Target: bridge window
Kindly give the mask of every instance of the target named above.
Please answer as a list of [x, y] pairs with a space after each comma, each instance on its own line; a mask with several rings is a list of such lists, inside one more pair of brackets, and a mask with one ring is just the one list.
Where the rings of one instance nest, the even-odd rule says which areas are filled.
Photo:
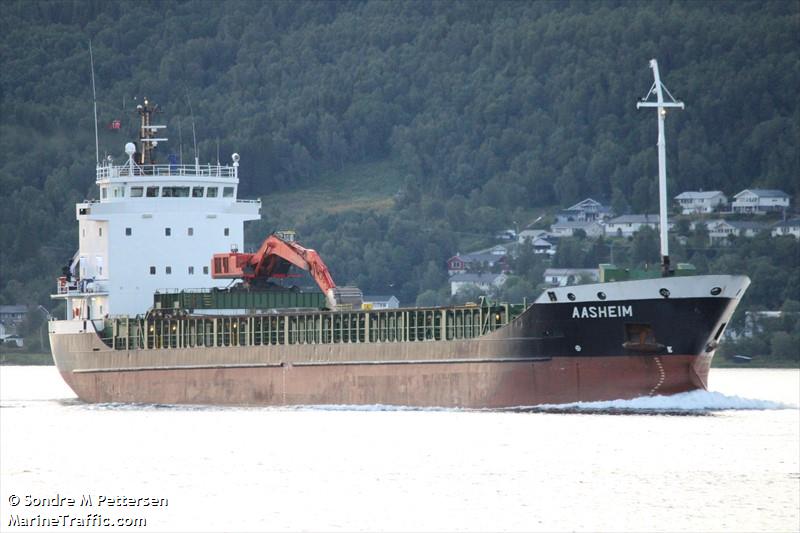
[[162, 187], [162, 197], [189, 197], [189, 187]]
[[212, 198], [216, 198], [218, 195], [218, 188], [216, 187], [207, 187], [206, 192], [206, 197]]
[[234, 193], [234, 188], [232, 187], [224, 187], [223, 192], [223, 197], [230, 198], [228, 197], [233, 197]]
[[199, 198], [203, 197], [204, 189], [203, 187], [193, 187], [192, 190], [192, 197]]
[[143, 187], [131, 187], [130, 194], [131, 197], [142, 197], [143, 195]]
[[150, 198], [158, 197], [159, 187], [155, 186], [157, 187], [147, 187], [146, 192], [146, 196]]

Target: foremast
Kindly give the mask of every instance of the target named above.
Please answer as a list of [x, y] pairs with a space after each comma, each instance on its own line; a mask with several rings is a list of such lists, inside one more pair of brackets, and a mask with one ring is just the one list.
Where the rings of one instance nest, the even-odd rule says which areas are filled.
[[[667, 199], [664, 121], [668, 108], [677, 108], [684, 109], [684, 103], [675, 100], [671, 94], [661, 81], [657, 60], [652, 58], [649, 63], [654, 75], [654, 82], [646, 96], [637, 105], [637, 109], [645, 107], [657, 107], [658, 127], [658, 141], [659, 175], [660, 237], [662, 276], [668, 276], [670, 272], [670, 265], [668, 243]], [[656, 95], [656, 102], [647, 101], [652, 95]], [[670, 100], [665, 102], [663, 93], [667, 94]]]

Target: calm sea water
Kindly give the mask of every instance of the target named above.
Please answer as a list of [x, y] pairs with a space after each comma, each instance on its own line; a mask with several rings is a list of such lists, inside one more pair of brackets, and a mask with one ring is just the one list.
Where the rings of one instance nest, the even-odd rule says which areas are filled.
[[[146, 527], [74, 527], [82, 531], [785, 531], [800, 531], [800, 370], [712, 370], [711, 391], [676, 396], [568, 406], [521, 412], [355, 408], [228, 408], [90, 405], [77, 401], [53, 367], [0, 367], [0, 530], [49, 530], [12, 525], [17, 520], [66, 516], [74, 521], [146, 519]], [[166, 498], [168, 507], [108, 506], [122, 496], [141, 504], [140, 498]], [[75, 498], [72, 506], [58, 498]]]

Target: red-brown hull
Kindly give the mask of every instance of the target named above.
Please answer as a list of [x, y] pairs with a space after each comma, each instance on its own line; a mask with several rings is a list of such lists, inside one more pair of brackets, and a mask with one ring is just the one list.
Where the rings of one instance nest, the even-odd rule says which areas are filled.
[[118, 402], [184, 404], [267, 405], [317, 405], [321, 404], [427, 406], [474, 408], [499, 408], [582, 401], [624, 399], [657, 394], [672, 394], [706, 387], [709, 356], [658, 356], [562, 357], [540, 362], [497, 362], [382, 364], [253, 367], [237, 368], [141, 369], [118, 371], [86, 372], [61, 371], [65, 380], [81, 399], [90, 402]]
[[[202, 336], [195, 335], [197, 318], [153, 320], [137, 325], [142, 338], [124, 333], [129, 321], [116, 321], [107, 333], [104, 323], [77, 320], [51, 321], [50, 339], [55, 361], [65, 380], [84, 401], [183, 404], [263, 405], [387, 405], [433, 407], [500, 408], [622, 399], [706, 389], [710, 360], [749, 279], [732, 275], [663, 278], [550, 289], [507, 324], [494, 329], [487, 326], [480, 335], [468, 335], [449, 308], [401, 311], [390, 329], [388, 318], [372, 311], [313, 313], [303, 321], [289, 311], [281, 325], [265, 333], [254, 326], [249, 314], [227, 322], [211, 319]], [[480, 327], [503, 315], [477, 308]], [[240, 328], [237, 334], [226, 334], [226, 328]], [[101, 338], [99, 330], [112, 337]]]

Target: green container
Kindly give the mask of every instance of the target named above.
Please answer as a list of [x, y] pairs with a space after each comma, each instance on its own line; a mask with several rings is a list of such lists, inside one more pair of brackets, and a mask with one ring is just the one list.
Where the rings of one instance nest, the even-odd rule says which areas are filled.
[[189, 311], [198, 310], [231, 309], [257, 310], [299, 308], [320, 309], [326, 307], [326, 300], [324, 294], [318, 291], [248, 289], [212, 289], [208, 291], [183, 291], [172, 293], [155, 293], [154, 298], [154, 307], [164, 309], [181, 309]]
[[[661, 273], [660, 266], [655, 265], [655, 267], [648, 270], [636, 269], [622, 269], [612, 264], [604, 263], [599, 265], [600, 277], [600, 282], [609, 282], [650, 279], [661, 277]], [[676, 276], [690, 276], [696, 274], [696, 269], [691, 263], [678, 263], [673, 274]]]

